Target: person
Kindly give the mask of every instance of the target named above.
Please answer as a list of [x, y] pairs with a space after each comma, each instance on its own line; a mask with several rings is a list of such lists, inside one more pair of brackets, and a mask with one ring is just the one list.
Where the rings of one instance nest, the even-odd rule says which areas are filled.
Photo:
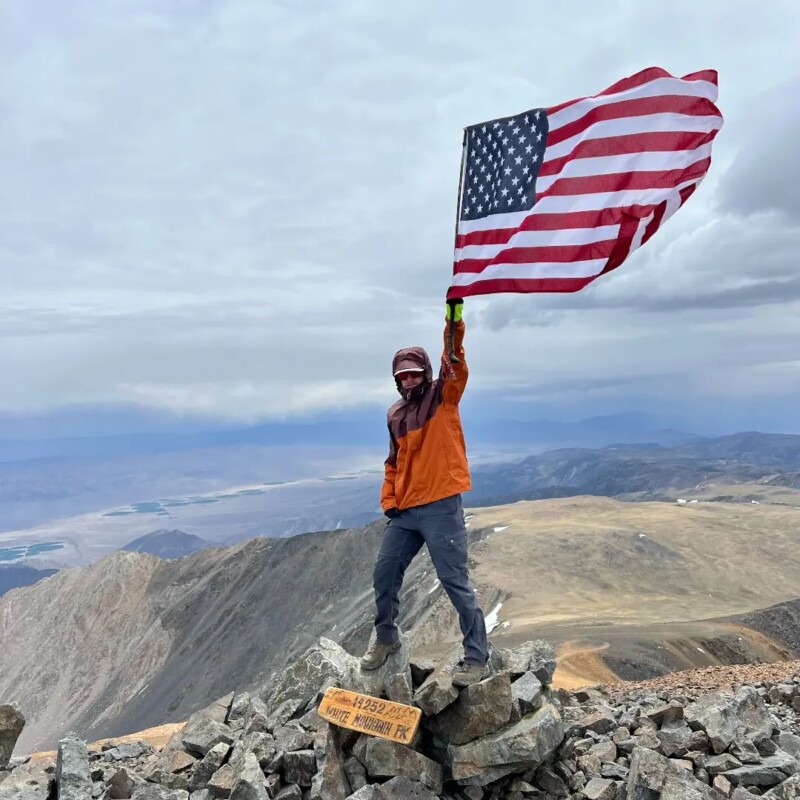
[[[439, 579], [457, 612], [463, 637], [464, 657], [451, 677], [456, 686], [469, 686], [489, 676], [486, 623], [468, 574], [466, 530], [461, 493], [472, 487], [458, 405], [469, 377], [463, 346], [464, 332], [463, 299], [447, 303], [444, 352], [438, 378], [434, 381], [431, 362], [423, 347], [410, 347], [399, 350], [393, 358], [392, 371], [401, 398], [387, 412], [390, 444], [380, 502], [388, 521], [373, 576], [376, 608], [374, 641], [361, 660], [362, 670], [377, 670], [401, 646], [396, 621], [399, 611], [399, 596], [406, 569], [425, 543]], [[451, 345], [457, 360], [453, 364], [448, 356], [448, 327], [452, 333]]]

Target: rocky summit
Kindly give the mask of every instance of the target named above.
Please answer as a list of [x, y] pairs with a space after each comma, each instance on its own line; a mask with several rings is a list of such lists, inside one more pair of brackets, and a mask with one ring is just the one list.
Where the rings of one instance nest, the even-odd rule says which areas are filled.
[[[0, 797], [21, 800], [78, 799], [141, 800], [435, 800], [747, 800], [758, 796], [775, 800], [800, 799], [800, 674], [722, 691], [707, 691], [685, 685], [657, 688], [592, 687], [572, 692], [550, 688], [556, 661], [552, 648], [541, 640], [491, 652], [491, 676], [480, 683], [458, 691], [448, 677], [459, 656], [456, 648], [438, 662], [412, 660], [407, 642], [377, 672], [363, 673], [356, 658], [325, 637], [254, 694], [234, 691], [192, 716], [159, 751], [143, 741], [91, 748], [73, 732], [61, 739], [55, 758], [9, 758], [25, 721], [14, 705], [0, 705]], [[342, 728], [325, 721], [316, 713], [325, 690], [333, 686], [416, 705], [422, 710], [421, 724], [409, 746]]]

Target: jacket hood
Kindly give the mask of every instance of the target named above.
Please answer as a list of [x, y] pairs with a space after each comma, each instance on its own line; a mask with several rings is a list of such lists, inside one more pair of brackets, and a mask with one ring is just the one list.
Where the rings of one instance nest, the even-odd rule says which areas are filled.
[[421, 396], [433, 380], [433, 373], [431, 361], [426, 351], [421, 347], [409, 347], [398, 350], [394, 356], [392, 363], [392, 374], [405, 369], [424, 369], [424, 379], [421, 385], [405, 393], [399, 381], [395, 378], [396, 387], [402, 398], [409, 400]]

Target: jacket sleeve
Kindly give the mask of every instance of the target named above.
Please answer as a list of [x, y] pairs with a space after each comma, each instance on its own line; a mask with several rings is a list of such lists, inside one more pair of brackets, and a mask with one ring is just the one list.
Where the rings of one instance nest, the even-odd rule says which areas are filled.
[[394, 507], [398, 507], [397, 500], [395, 494], [395, 480], [397, 473], [397, 445], [394, 436], [389, 428], [390, 446], [390, 451], [385, 463], [385, 475], [381, 493], [381, 505], [384, 511]]
[[442, 358], [442, 365], [439, 377], [443, 382], [444, 386], [443, 395], [443, 401], [447, 404], [458, 404], [464, 392], [468, 378], [468, 368], [463, 345], [465, 330], [465, 323], [461, 321], [454, 324], [453, 330], [454, 334], [453, 341], [455, 355], [459, 358], [459, 363], [451, 364], [448, 358], [450, 322], [446, 321], [444, 333], [444, 348]]

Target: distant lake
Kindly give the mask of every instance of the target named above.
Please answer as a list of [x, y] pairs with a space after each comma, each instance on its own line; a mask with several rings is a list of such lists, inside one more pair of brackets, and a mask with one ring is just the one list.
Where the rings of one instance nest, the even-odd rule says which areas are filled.
[[226, 499], [265, 494], [265, 490], [257, 488], [248, 488], [232, 492], [209, 496], [182, 498], [167, 498], [155, 501], [146, 501], [134, 503], [127, 507], [104, 513], [104, 517], [115, 517], [139, 514], [146, 514], [169, 515], [168, 509], [181, 506], [214, 504]]
[[0, 562], [9, 561], [14, 561], [23, 558], [34, 556], [41, 553], [51, 551], [62, 549], [65, 542], [46, 542], [44, 543], [39, 543], [27, 546], [0, 548]]

